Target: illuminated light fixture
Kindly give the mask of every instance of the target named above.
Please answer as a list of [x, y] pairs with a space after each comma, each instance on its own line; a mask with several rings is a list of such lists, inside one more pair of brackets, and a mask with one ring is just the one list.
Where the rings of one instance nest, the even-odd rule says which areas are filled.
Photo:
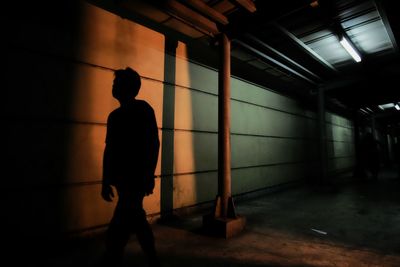
[[345, 37], [342, 37], [340, 41], [340, 43], [353, 58], [356, 62], [361, 62], [361, 58], [360, 56], [355, 49], [349, 42]]
[[396, 110], [400, 110], [400, 108], [399, 104], [396, 104], [395, 106]]
[[385, 104], [379, 105], [379, 108], [383, 110], [386, 109], [395, 107], [395, 104], [391, 103], [387, 103], [389, 104]]

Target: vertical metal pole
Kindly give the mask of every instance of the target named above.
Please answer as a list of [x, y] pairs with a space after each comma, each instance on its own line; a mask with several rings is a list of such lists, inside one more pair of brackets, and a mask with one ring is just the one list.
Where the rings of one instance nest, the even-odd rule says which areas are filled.
[[354, 125], [353, 136], [354, 145], [355, 153], [355, 166], [353, 175], [356, 179], [357, 178], [361, 177], [362, 173], [362, 169], [360, 147], [360, 120], [359, 116], [356, 111], [353, 116]]
[[230, 127], [231, 116], [230, 97], [230, 41], [226, 35], [222, 33], [218, 36], [220, 49], [220, 62], [218, 90], [219, 91], [218, 100], [218, 188], [218, 194], [213, 212], [203, 217], [203, 226], [209, 231], [214, 234], [228, 238], [239, 233], [244, 229], [246, 222], [245, 217], [236, 214], [233, 199], [231, 196], [231, 150]]
[[219, 171], [218, 175], [219, 183], [218, 190], [221, 204], [220, 217], [226, 218], [228, 214], [228, 202], [231, 195], [231, 154], [230, 131], [230, 119], [231, 115], [230, 102], [230, 41], [225, 34], [220, 34], [220, 41], [221, 55], [220, 62], [219, 81], [218, 118], [218, 159]]
[[320, 157], [321, 165], [320, 163], [321, 173], [321, 181], [322, 183], [327, 182], [327, 153], [326, 134], [325, 113], [325, 100], [324, 89], [325, 88], [322, 87], [318, 88], [318, 126], [319, 130], [320, 150]]

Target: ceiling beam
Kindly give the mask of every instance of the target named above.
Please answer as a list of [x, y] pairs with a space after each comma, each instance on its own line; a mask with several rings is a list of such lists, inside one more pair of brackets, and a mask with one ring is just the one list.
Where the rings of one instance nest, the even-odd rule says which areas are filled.
[[318, 84], [317, 83], [300, 73], [277, 60], [269, 56], [249, 45], [239, 40], [235, 39], [231, 41], [235, 43], [236, 43], [253, 53], [264, 60], [266, 60], [285, 70], [299, 78], [308, 82], [314, 85]]
[[310, 48], [294, 35], [286, 29], [282, 27], [282, 26], [275, 22], [273, 23], [272, 23], [279, 31], [291, 40], [300, 48], [306, 53], [324, 66], [332, 71], [337, 72], [336, 68], [324, 59]]
[[383, 6], [381, 0], [376, 0], [374, 1], [378, 12], [381, 18], [387, 32], [392, 44], [393, 48], [396, 51], [394, 52], [398, 52], [398, 47], [395, 36], [394, 35], [388, 18], [384, 7]]
[[187, 0], [184, 2], [201, 13], [214, 21], [219, 23], [223, 25], [227, 25], [229, 22], [226, 16], [211, 7], [206, 4], [201, 0]]
[[300, 69], [312, 76], [316, 79], [320, 81], [322, 80], [321, 78], [309, 70], [290, 58], [285, 55], [257, 38], [250, 34], [248, 34], [244, 35], [248, 38], [274, 54], [278, 57], [286, 61]]
[[255, 4], [250, 0], [231, 0], [235, 5], [240, 6], [248, 11], [248, 12], [253, 13], [257, 10]]
[[177, 18], [183, 20], [204, 32], [205, 31], [210, 35], [215, 35], [219, 33], [217, 26], [214, 22], [195, 11], [178, 2], [175, 0], [165, 0], [165, 7], [168, 13]]

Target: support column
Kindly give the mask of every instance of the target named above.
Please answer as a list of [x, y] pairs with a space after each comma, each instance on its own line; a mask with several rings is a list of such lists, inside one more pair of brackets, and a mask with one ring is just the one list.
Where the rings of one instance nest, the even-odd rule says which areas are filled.
[[219, 93], [218, 104], [218, 170], [219, 168], [218, 177], [219, 182], [218, 189], [218, 194], [221, 200], [221, 205], [219, 215], [225, 219], [228, 215], [228, 203], [231, 196], [231, 150], [230, 125], [231, 121], [230, 94], [230, 41], [225, 34], [221, 34], [220, 39], [221, 52], [220, 67], [218, 81], [218, 91]]
[[325, 88], [322, 87], [318, 88], [318, 118], [319, 140], [320, 145], [319, 143], [320, 165], [320, 184], [324, 184], [328, 182], [327, 172], [328, 164], [327, 159], [326, 126], [325, 119], [326, 121], [325, 110], [325, 96], [324, 89]]
[[219, 78], [218, 85], [219, 90], [218, 101], [218, 193], [212, 214], [204, 216], [203, 221], [203, 225], [205, 229], [213, 234], [227, 238], [233, 236], [241, 231], [245, 225], [245, 218], [236, 214], [233, 199], [231, 195], [231, 149], [230, 126], [231, 119], [230, 96], [230, 41], [224, 33], [219, 36], [220, 56]]
[[360, 118], [357, 112], [356, 110], [353, 115], [354, 128], [353, 129], [354, 134], [353, 135], [353, 139], [355, 146], [354, 145], [355, 151], [355, 163], [353, 175], [354, 178], [358, 179], [363, 176], [362, 175], [362, 170], [361, 153], [360, 148], [361, 142], [360, 138], [361, 134], [360, 127]]

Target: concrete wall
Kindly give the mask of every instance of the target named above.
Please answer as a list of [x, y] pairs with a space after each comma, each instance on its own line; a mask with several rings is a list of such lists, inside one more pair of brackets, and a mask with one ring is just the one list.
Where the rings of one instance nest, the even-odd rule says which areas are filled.
[[353, 122], [347, 119], [331, 113], [327, 112], [326, 117], [327, 144], [328, 156], [328, 171], [332, 173], [336, 173], [343, 170], [347, 170], [353, 167], [355, 163], [354, 130]]
[[[105, 203], [100, 196], [102, 160], [107, 116], [119, 104], [110, 96], [114, 70], [129, 66], [137, 70], [142, 77], [142, 88], [138, 98], [148, 101], [155, 110], [162, 147], [156, 173], [156, 188], [154, 194], [144, 200], [148, 214], [157, 214], [161, 209], [180, 208], [213, 200], [217, 192], [217, 71], [191, 62], [184, 43], [179, 43], [175, 55], [165, 54], [165, 36], [154, 31], [81, 1], [61, 1], [54, 14], [35, 2], [23, 10], [11, 6], [8, 14], [6, 71], [1, 114], [5, 131], [6, 161], [3, 161], [3, 200], [1, 206], [7, 227], [23, 235], [46, 235], [84, 231], [107, 225], [115, 203]], [[316, 115], [291, 99], [245, 81], [232, 78], [232, 185], [234, 194], [241, 194], [308, 177], [314, 174], [317, 158]], [[351, 122], [332, 114], [328, 118], [330, 169], [335, 170], [351, 166], [353, 151]]]

